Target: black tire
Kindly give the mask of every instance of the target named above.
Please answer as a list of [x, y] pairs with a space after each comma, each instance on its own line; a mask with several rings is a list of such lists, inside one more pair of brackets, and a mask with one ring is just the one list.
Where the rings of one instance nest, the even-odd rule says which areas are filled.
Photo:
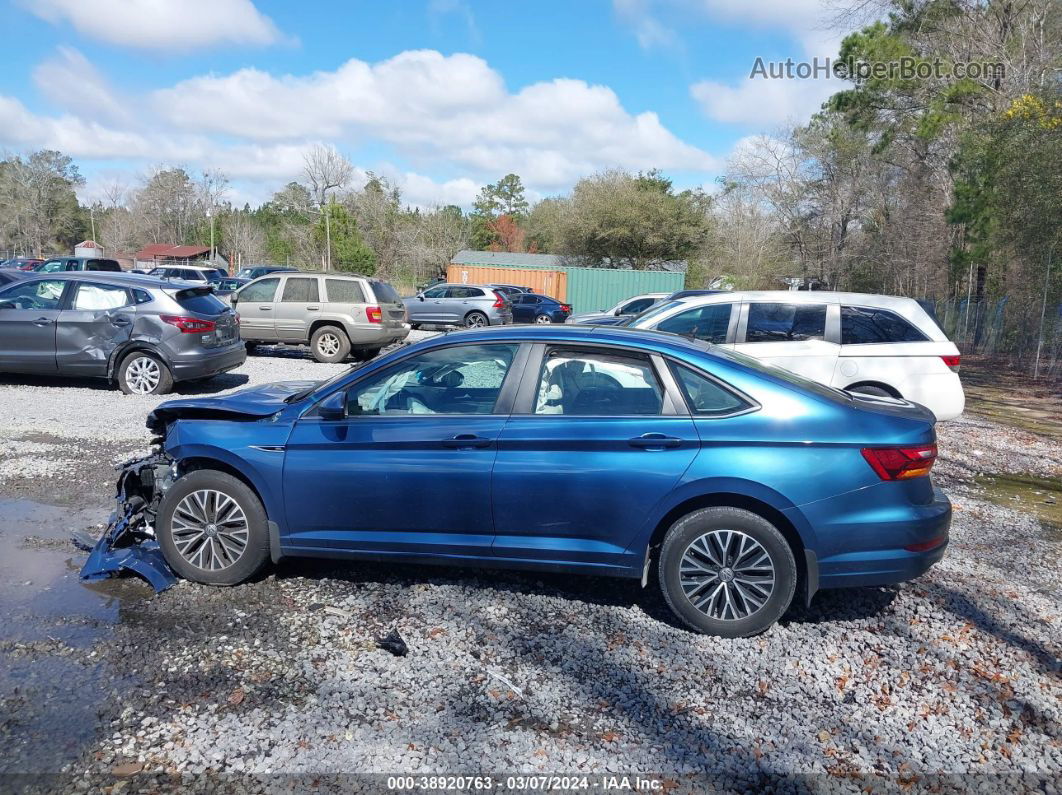
[[[746, 510], [730, 507], [713, 507], [696, 511], [680, 519], [668, 530], [659, 554], [658, 567], [660, 588], [667, 603], [676, 616], [688, 626], [702, 633], [730, 638], [747, 637], [764, 632], [783, 615], [793, 599], [797, 582], [797, 569], [793, 552], [785, 538], [777, 528], [761, 516]], [[709, 539], [706, 543], [718, 557], [722, 557], [721, 548], [715, 544], [719, 536], [709, 535], [716, 532], [736, 531], [755, 542], [744, 558], [721, 560], [723, 564], [745, 561], [745, 568], [716, 565], [695, 549], [691, 554], [702, 563], [705, 571], [713, 570], [719, 573], [714, 576], [691, 577], [686, 581], [693, 584], [693, 599], [707, 598], [703, 611], [694, 605], [680, 581], [680, 569], [684, 556], [694, 543]], [[762, 559], [758, 550], [766, 553], [773, 568], [773, 585], [768, 594], [763, 586], [731, 586], [736, 570], [760, 581], [764, 575], [750, 573], [766, 571], [764, 565], [754, 568], [749, 565]], [[767, 598], [754, 608], [755, 601], [745, 601], [741, 592]], [[739, 544], [749, 543], [739, 536], [733, 536], [732, 549], [736, 554]], [[723, 597], [732, 595], [732, 607], [727, 608]], [[721, 616], [709, 614], [722, 605]], [[720, 590], [725, 578], [726, 586]]]
[[847, 391], [856, 393], [886, 397], [896, 397], [896, 395], [881, 387], [870, 385], [861, 385], [848, 389]]
[[[193, 471], [178, 479], [166, 493], [159, 506], [155, 527], [156, 536], [166, 561], [175, 572], [185, 579], [211, 585], [231, 586], [246, 581], [258, 573], [269, 559], [269, 539], [266, 512], [255, 494], [243, 481], [224, 472], [205, 469]], [[185, 499], [198, 492], [219, 492], [237, 504], [245, 519], [247, 538], [243, 550], [222, 568], [215, 569], [195, 564], [179, 551], [174, 532], [174, 515]], [[190, 534], [182, 520], [191, 518], [183, 510], [179, 516], [177, 535], [185, 537], [182, 543], [191, 558], [196, 559], [196, 552], [206, 546], [206, 539], [199, 545], [188, 541]], [[199, 558], [204, 561], [211, 554], [208, 549]], [[210, 538], [211, 543], [221, 546], [219, 541]], [[231, 511], [224, 515], [233, 516]]]
[[151, 394], [168, 394], [173, 388], [173, 377], [168, 367], [160, 357], [146, 351], [137, 350], [124, 357], [117, 371], [117, 383], [123, 393], [144, 395]]
[[350, 353], [351, 346], [350, 341], [343, 329], [332, 325], [324, 325], [314, 331], [310, 341], [311, 354], [318, 362], [327, 363], [338, 363], [344, 361]]
[[473, 328], [489, 326], [490, 324], [488, 317], [483, 312], [473, 311], [467, 314], [464, 319], [464, 324], [466, 328]]
[[246, 352], [248, 356], [254, 355], [257, 351], [258, 347], [258, 343], [255, 342], [245, 341], [245, 346]]
[[552, 324], [553, 322], [552, 317], [543, 314], [536, 316], [534, 322], [537, 324]]
[[353, 356], [357, 361], [369, 361], [379, 355], [381, 348], [361, 348], [359, 349], [354, 349]]
[[410, 326], [411, 330], [420, 330], [421, 326], [421, 324], [417, 323], [410, 323]]

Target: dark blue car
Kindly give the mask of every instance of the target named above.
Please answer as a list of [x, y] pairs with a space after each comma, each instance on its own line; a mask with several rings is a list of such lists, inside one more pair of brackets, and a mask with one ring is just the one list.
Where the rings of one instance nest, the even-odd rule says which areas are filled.
[[[936, 455], [934, 417], [925, 408], [900, 400], [840, 392], [719, 347], [661, 332], [567, 325], [495, 328], [449, 333], [393, 352], [323, 383], [270, 383], [224, 396], [183, 399], [162, 404], [149, 416], [148, 428], [163, 439], [156, 455], [130, 464], [122, 476], [117, 517], [84, 572], [101, 577], [122, 567], [138, 571], [163, 588], [177, 574], [202, 583], [232, 585], [253, 577], [272, 560], [303, 556], [520, 568], [647, 579], [654, 566], [665, 598], [680, 619], [699, 631], [733, 637], [760, 633], [779, 618], [795, 598], [807, 602], [818, 589], [886, 584], [915, 578], [943, 556], [948, 539], [951, 505], [928, 477]], [[143, 529], [144, 520], [153, 524], [158, 545]]]
[[558, 323], [564, 323], [572, 312], [571, 306], [548, 296], [531, 293], [518, 293], [510, 296], [514, 323], [537, 323], [541, 324]]

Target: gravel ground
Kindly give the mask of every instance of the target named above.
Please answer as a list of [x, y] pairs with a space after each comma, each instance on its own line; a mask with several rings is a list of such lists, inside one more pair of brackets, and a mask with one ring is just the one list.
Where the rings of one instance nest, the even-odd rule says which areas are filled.
[[[127, 397], [92, 385], [0, 381], [0, 495], [0, 511], [14, 520], [0, 529], [0, 564], [20, 567], [2, 579], [27, 577], [26, 589], [0, 586], [0, 606], [9, 621], [0, 638], [0, 774], [62, 772], [62, 777], [6, 779], [18, 788], [68, 791], [175, 790], [183, 786], [237, 791], [314, 785], [350, 789], [364, 782], [340, 777], [352, 773], [648, 773], [680, 791], [760, 790], [784, 774], [783, 790], [1055, 791], [1062, 786], [1062, 651], [1059, 544], [1032, 517], [982, 500], [971, 480], [982, 471], [1062, 476], [1062, 451], [1042, 439], [975, 419], [939, 425], [942, 459], [936, 472], [956, 505], [951, 545], [944, 561], [917, 581], [896, 587], [822, 593], [761, 637], [743, 640], [710, 639], [678, 628], [654, 592], [625, 581], [387, 565], [286, 562], [258, 582], [223, 590], [183, 583], [157, 597], [135, 580], [111, 581], [89, 590], [75, 583], [80, 555], [62, 549], [58, 539], [103, 517], [114, 485], [110, 463], [144, 448], [143, 418], [157, 399]], [[251, 358], [229, 383], [326, 376], [338, 370], [282, 349]], [[376, 648], [375, 638], [398, 629], [410, 648], [403, 658]]]

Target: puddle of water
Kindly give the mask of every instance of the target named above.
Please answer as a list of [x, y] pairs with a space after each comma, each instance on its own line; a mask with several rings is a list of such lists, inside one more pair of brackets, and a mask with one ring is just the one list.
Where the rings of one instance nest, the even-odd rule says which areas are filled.
[[1025, 475], [985, 475], [977, 478], [977, 482], [985, 491], [985, 496], [997, 504], [1031, 513], [1038, 519], [1045, 529], [1047, 537], [1053, 540], [1062, 541], [1062, 480], [1043, 479]]
[[92, 527], [108, 515], [108, 506], [77, 509], [60, 508], [24, 500], [0, 499], [0, 642], [0, 741], [6, 749], [0, 756], [0, 773], [54, 773], [71, 760], [96, 736], [99, 709], [117, 683], [115, 675], [91, 656], [91, 645], [104, 638], [123, 615], [153, 595], [151, 588], [138, 579], [122, 578], [84, 586], [77, 577], [86, 555], [69, 542], [71, 532]]

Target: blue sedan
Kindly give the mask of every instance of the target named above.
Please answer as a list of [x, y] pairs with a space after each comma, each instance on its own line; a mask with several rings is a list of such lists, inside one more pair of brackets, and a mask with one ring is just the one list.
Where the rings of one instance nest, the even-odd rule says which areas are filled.
[[548, 296], [531, 293], [524, 293], [510, 295], [514, 323], [536, 323], [540, 324], [559, 323], [564, 323], [572, 313], [571, 306]]
[[807, 602], [818, 589], [893, 583], [917, 577], [944, 556], [952, 507], [928, 476], [937, 453], [932, 413], [903, 400], [840, 392], [720, 347], [661, 332], [569, 325], [506, 327], [450, 333], [392, 352], [325, 382], [276, 383], [218, 396], [163, 402], [149, 417], [148, 428], [163, 441], [152, 457], [129, 463], [120, 480], [117, 517], [98, 544], [82, 576], [102, 577], [126, 567], [147, 577], [160, 589], [179, 576], [207, 584], [232, 585], [253, 577], [269, 563], [287, 557], [324, 557], [498, 567], [618, 576], [648, 582], [651, 568], [674, 614], [694, 630], [730, 637], [753, 635], [770, 627], [796, 599]]

